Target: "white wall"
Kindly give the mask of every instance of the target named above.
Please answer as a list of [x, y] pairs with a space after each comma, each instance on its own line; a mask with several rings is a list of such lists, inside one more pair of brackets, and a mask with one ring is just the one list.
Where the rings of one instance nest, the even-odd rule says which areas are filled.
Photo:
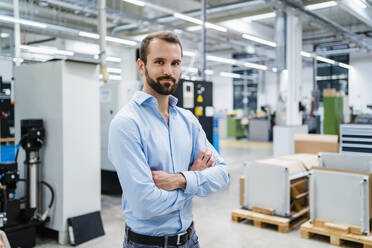
[[214, 74], [213, 76], [206, 78], [209, 80], [213, 82], [213, 101], [215, 112], [229, 112], [233, 110], [233, 82], [232, 78], [222, 77], [218, 75], [222, 71], [227, 72], [231, 72], [231, 66], [229, 65], [221, 65], [213, 67]]
[[372, 82], [371, 78], [372, 72], [372, 56], [365, 54], [350, 54], [350, 64], [353, 68], [349, 72], [349, 99], [350, 105], [354, 107], [354, 110], [358, 113], [363, 113], [368, 112], [366, 105], [372, 105], [372, 95], [371, 97], [372, 89]]

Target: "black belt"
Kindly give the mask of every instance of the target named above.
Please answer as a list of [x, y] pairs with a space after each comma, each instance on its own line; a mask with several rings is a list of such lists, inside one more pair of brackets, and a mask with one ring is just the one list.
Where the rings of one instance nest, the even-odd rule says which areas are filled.
[[127, 239], [135, 243], [146, 245], [155, 245], [162, 246], [166, 243], [165, 242], [166, 237], [167, 237], [168, 241], [167, 244], [173, 246], [177, 246], [184, 245], [191, 237], [193, 229], [193, 222], [188, 229], [183, 233], [176, 235], [172, 236], [150, 236], [136, 233], [130, 230], [130, 229], [127, 225], [125, 229], [127, 237]]

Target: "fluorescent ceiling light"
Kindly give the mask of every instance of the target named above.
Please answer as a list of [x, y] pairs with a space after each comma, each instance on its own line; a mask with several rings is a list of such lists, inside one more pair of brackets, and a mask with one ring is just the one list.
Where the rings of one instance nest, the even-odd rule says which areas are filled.
[[190, 67], [186, 68], [185, 68], [182, 70], [193, 73], [197, 73], [198, 71], [198, 69], [197, 68]]
[[109, 75], [109, 80], [114, 80], [119, 81], [123, 78], [121, 76], [115, 75]]
[[363, 2], [360, 0], [354, 0], [354, 1], [359, 7], [363, 8], [367, 8], [367, 5]]
[[136, 46], [137, 44], [137, 42], [129, 40], [119, 38], [108, 36], [106, 38], [107, 41], [118, 43], [121, 44], [123, 44], [131, 46]]
[[227, 28], [214, 24], [207, 22], [206, 23], [206, 27], [209, 28], [214, 29], [218, 31], [225, 32], [227, 32]]
[[[339, 66], [347, 69], [351, 69], [352, 67], [349, 65], [344, 63], [333, 61], [335, 60], [330, 59], [320, 56], [316, 56], [315, 58], [320, 61], [330, 64], [334, 65], [338, 65]], [[313, 57], [313, 55], [312, 53], [304, 52], [306, 51], [301, 51], [301, 55], [305, 57], [309, 57], [309, 58]]]
[[197, 31], [202, 29], [203, 28], [199, 25], [195, 26], [193, 26], [186, 28], [186, 30], [191, 31]]
[[273, 47], [276, 47], [276, 43], [271, 41], [266, 40], [258, 37], [247, 34], [242, 34], [242, 37], [249, 40], [254, 41], [258, 43], [259, 43]]
[[108, 57], [107, 56], [106, 61], [115, 62], [121, 63], [119, 62], [121, 62], [121, 58], [115, 57]]
[[[198, 69], [196, 68], [190, 67], [192, 68], [183, 68], [183, 70], [189, 72], [193, 73], [197, 73], [198, 71]], [[208, 75], [213, 75], [214, 73], [214, 71], [212, 70], [205, 70], [205, 74]]]
[[309, 57], [313, 57], [314, 56], [310, 53], [303, 51], [300, 52], [301, 56], [307, 57], [311, 58]]
[[257, 64], [246, 62], [244, 62], [244, 66], [248, 67], [249, 68], [253, 68], [261, 70], [267, 70], [267, 66], [263, 65]]
[[351, 69], [352, 67], [350, 65], [343, 63], [339, 62], [338, 64], [339, 66], [347, 69]]
[[183, 55], [185, 56], [189, 56], [192, 57], [196, 56], [196, 53], [191, 51], [183, 51]]
[[2, 38], [6, 38], [10, 36], [9, 35], [8, 33], [1, 33], [0, 37]]
[[230, 64], [235, 65], [239, 64], [238, 63], [236, 60], [232, 59], [225, 58], [209, 55], [206, 56], [207, 60], [218, 62]]
[[95, 33], [92, 33], [81, 31], [79, 32], [79, 36], [90, 38], [97, 39], [99, 39], [99, 35]]
[[214, 73], [214, 71], [212, 70], [205, 70], [205, 74], [208, 75], [213, 75]]
[[275, 67], [273, 67], [272, 70], [273, 72], [277, 72], [277, 68]]
[[251, 16], [243, 18], [244, 21], [249, 21], [247, 22], [253, 21], [265, 19], [272, 18], [276, 16], [274, 12], [269, 12], [271, 13], [268, 13], [256, 15]]
[[122, 1], [126, 2], [139, 6], [143, 7], [145, 4], [146, 3], [141, 1], [135, 0], [124, 0]]
[[239, 74], [227, 72], [220, 72], [220, 76], [224, 77], [235, 78], [241, 78], [241, 75]]
[[[112, 80], [119, 81], [123, 78], [121, 76], [117, 75], [113, 75], [109, 74], [109, 80]], [[102, 79], [103, 78], [101, 74], [99, 74], [99, 79]]]
[[[201, 25], [203, 24], [202, 20], [200, 20], [196, 18], [191, 17], [180, 13], [174, 13], [173, 15], [177, 18], [190, 22], [196, 24]], [[205, 24], [207, 28], [215, 29], [215, 30], [223, 32], [227, 32], [227, 28], [214, 24], [207, 22]]]
[[[137, 42], [129, 40], [119, 38], [108, 36], [106, 36], [106, 40], [112, 42], [123, 44], [131, 46], [136, 46], [137, 44]], [[95, 39], [99, 39], [99, 34], [86, 32], [80, 30], [79, 35], [80, 36]]]
[[179, 13], [174, 13], [173, 15], [177, 18], [190, 22], [200, 25], [202, 25], [203, 22], [200, 20], [186, 15]]
[[261, 70], [267, 70], [267, 66], [259, 64], [257, 64], [246, 62], [236, 60], [232, 59], [219, 57], [210, 55], [207, 55], [207, 60], [212, 61], [218, 62], [235, 65], [241, 65], [249, 68], [253, 68]]
[[63, 50], [58, 50], [57, 48], [53, 47], [38, 47], [22, 45], [21, 44], [20, 48], [27, 51], [35, 53], [48, 54], [58, 55], [73, 56], [75, 52]]
[[309, 5], [305, 7], [305, 9], [310, 10], [314, 10], [326, 8], [332, 7], [337, 5], [337, 2], [335, 1], [327, 1], [329, 2], [325, 2], [316, 4]]
[[0, 15], [0, 21], [10, 22], [14, 23], [18, 23], [24, 25], [37, 27], [41, 28], [45, 28], [48, 26], [45, 24], [36, 22], [22, 19], [18, 19], [13, 17], [8, 16]]
[[320, 56], [316, 56], [316, 59], [323, 62], [335, 65], [336, 63], [336, 61], [330, 59]]
[[106, 69], [108, 70], [106, 71], [113, 73], [117, 73], [119, 74], [123, 71], [119, 68], [114, 68], [110, 67]]
[[[247, 22], [261, 20], [270, 18], [274, 18], [276, 16], [275, 13], [276, 12], [270, 12], [268, 13], [267, 13], [256, 15], [251, 16], [243, 18], [244, 21], [249, 21]], [[332, 7], [337, 5], [337, 2], [335, 1], [329, 1], [327, 2], [319, 3], [306, 6], [305, 9], [311, 10], [315, 10], [325, 8]], [[360, 2], [360, 0], [353, 0], [356, 1]], [[364, 4], [363, 2], [362, 4]]]

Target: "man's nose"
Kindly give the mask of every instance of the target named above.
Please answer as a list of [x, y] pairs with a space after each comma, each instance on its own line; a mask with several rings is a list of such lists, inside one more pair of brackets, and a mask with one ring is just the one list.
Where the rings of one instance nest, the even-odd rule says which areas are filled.
[[171, 65], [165, 64], [163, 67], [163, 74], [167, 75], [171, 75], [172, 73], [172, 69]]

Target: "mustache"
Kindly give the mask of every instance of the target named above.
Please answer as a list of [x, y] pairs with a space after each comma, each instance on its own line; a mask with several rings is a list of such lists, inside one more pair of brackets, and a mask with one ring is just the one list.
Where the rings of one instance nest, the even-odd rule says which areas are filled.
[[171, 76], [160, 76], [162, 77], [158, 77], [157, 79], [158, 83], [160, 80], [172, 80], [174, 84], [176, 81], [176, 79]]

